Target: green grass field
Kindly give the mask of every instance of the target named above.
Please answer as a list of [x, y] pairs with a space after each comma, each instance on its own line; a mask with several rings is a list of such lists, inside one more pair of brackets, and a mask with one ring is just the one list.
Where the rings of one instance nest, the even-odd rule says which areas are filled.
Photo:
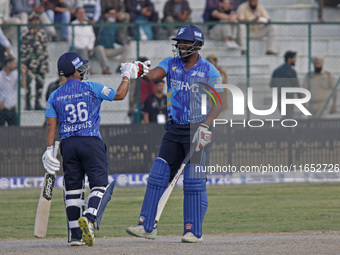
[[[208, 186], [209, 208], [205, 218], [203, 233], [208, 234], [237, 233], [244, 232], [290, 232], [307, 230], [339, 230], [340, 222], [340, 183], [301, 183], [297, 184], [275, 184], [253, 185], [217, 186]], [[33, 230], [37, 205], [41, 189], [27, 189], [23, 190], [0, 190], [0, 239], [22, 239], [33, 238]], [[125, 232], [126, 227], [137, 223], [144, 194], [146, 187], [116, 187], [113, 196], [104, 214], [101, 224], [101, 230], [96, 233], [96, 237], [113, 237], [128, 236]], [[183, 214], [182, 210], [183, 198], [182, 187], [176, 187], [165, 209], [158, 225], [158, 235], [181, 235], [183, 230]], [[49, 222], [47, 237], [52, 238], [58, 237], [67, 238], [66, 218], [61, 189], [55, 189]]]

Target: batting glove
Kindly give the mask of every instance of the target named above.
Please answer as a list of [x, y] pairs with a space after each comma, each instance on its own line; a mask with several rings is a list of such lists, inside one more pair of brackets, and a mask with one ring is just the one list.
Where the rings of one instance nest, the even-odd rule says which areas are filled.
[[137, 66], [138, 70], [138, 77], [144, 77], [149, 71], [150, 65], [151, 67], [151, 61], [149, 60], [147, 60], [143, 62], [137, 61], [132, 62]]
[[53, 146], [48, 146], [46, 150], [42, 157], [42, 159], [43, 165], [46, 171], [51, 174], [55, 174], [55, 171], [59, 171], [60, 169], [60, 164], [59, 160], [55, 158], [52, 156], [53, 152]]
[[132, 63], [122, 63], [121, 66], [121, 77], [123, 78], [125, 76], [129, 78], [130, 79], [137, 79], [138, 69], [136, 65]]
[[195, 149], [196, 152], [200, 151], [204, 147], [209, 143], [212, 141], [212, 132], [208, 130], [209, 126], [205, 124], [201, 123], [198, 129], [194, 135], [192, 142], [193, 143], [197, 142], [197, 145]]

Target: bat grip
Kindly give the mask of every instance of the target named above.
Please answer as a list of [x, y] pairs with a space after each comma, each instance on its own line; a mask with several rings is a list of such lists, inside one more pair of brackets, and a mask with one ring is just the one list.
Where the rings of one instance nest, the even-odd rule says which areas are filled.
[[56, 158], [58, 153], [59, 146], [60, 142], [59, 141], [55, 141], [53, 153], [53, 157]]

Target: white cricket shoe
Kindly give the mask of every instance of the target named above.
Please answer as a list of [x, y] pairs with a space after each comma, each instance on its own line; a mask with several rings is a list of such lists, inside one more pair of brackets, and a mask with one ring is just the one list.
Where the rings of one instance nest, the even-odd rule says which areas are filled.
[[199, 243], [203, 241], [203, 240], [202, 236], [201, 238], [197, 238], [192, 232], [188, 232], [183, 236], [181, 241], [184, 243]]
[[81, 239], [75, 239], [73, 237], [70, 243], [71, 246], [82, 246], [86, 245], [84, 241]]
[[89, 246], [93, 246], [94, 244], [94, 223], [93, 223], [87, 219], [87, 217], [83, 216], [85, 217], [81, 217], [78, 219], [79, 227], [81, 228], [82, 232], [82, 239], [85, 243], [85, 244]]
[[144, 226], [142, 225], [139, 225], [135, 226], [131, 226], [126, 228], [126, 232], [131, 235], [134, 236], [149, 239], [155, 239], [157, 234], [157, 229], [152, 229], [154, 230], [150, 233], [145, 231]]

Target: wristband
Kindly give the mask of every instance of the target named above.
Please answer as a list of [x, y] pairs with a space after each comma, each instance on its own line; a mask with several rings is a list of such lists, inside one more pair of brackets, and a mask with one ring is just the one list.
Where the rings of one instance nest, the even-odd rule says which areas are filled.
[[203, 123], [201, 123], [200, 126], [202, 126], [208, 129], [209, 129], [209, 126]]
[[124, 81], [129, 82], [129, 79], [125, 78], [121, 81], [124, 82], [126, 82]]

